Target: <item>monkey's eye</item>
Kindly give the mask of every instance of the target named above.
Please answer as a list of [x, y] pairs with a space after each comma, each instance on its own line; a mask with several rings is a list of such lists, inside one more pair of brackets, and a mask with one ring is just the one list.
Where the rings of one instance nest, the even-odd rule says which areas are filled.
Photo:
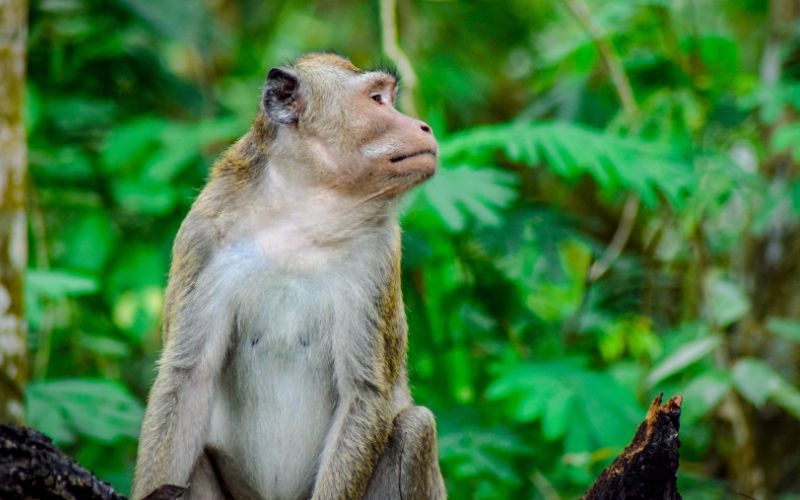
[[370, 98], [374, 101], [379, 104], [386, 104], [386, 100], [385, 96], [381, 93], [374, 93], [370, 95]]

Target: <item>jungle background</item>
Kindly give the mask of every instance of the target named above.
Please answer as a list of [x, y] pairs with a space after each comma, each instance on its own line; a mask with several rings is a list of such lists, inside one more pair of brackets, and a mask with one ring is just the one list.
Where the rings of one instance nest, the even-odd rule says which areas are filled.
[[[404, 286], [410, 327], [409, 367], [414, 397], [437, 415], [441, 463], [451, 498], [576, 498], [628, 442], [654, 395], [684, 395], [679, 484], [685, 498], [800, 498], [800, 122], [800, 6], [796, 0], [699, 0], [319, 1], [199, 0], [2, 0], [7, 17], [11, 3], [28, 11], [26, 84], [0, 107], [20, 109], [27, 141], [27, 183], [0, 180], [0, 243], [18, 249], [27, 242], [24, 287], [4, 253], [0, 308], [5, 324], [0, 348], [7, 418], [21, 415], [12, 402], [21, 400], [25, 423], [50, 435], [61, 447], [122, 492], [129, 491], [141, 415], [160, 346], [160, 315], [172, 239], [215, 158], [250, 126], [266, 71], [309, 50], [335, 49], [363, 68], [394, 61], [403, 76], [400, 108], [431, 123], [441, 145], [440, 173], [402, 202]], [[23, 338], [29, 356], [14, 355]]]

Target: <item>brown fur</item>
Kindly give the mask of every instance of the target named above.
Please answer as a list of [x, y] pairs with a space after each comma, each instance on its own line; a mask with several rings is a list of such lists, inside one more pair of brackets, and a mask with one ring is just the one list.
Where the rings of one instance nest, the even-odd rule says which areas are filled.
[[[224, 297], [208, 292], [216, 273], [236, 273], [236, 267], [216, 271], [214, 261], [234, 244], [262, 245], [260, 238], [268, 238], [263, 251], [277, 253], [273, 259], [289, 256], [287, 274], [321, 265], [309, 254], [290, 249], [305, 237], [322, 257], [359, 249], [360, 241], [380, 241], [386, 227], [390, 245], [362, 255], [374, 267], [364, 270], [370, 296], [365, 303], [351, 303], [353, 318], [360, 318], [359, 329], [331, 332], [336, 407], [318, 463], [316, 478], [305, 493], [315, 499], [444, 498], [445, 494], [437, 460], [435, 424], [429, 410], [413, 406], [406, 378], [407, 327], [400, 283], [400, 230], [393, 218], [392, 207], [396, 197], [432, 175], [437, 147], [427, 125], [400, 114], [391, 107], [395, 92], [391, 75], [362, 72], [341, 56], [313, 53], [274, 73], [282, 80], [268, 81], [262, 106], [249, 132], [216, 162], [208, 182], [182, 224], [175, 241], [164, 310], [164, 348], [142, 428], [133, 495], [136, 500], [166, 482], [189, 487], [188, 498], [256, 498], [273, 494], [233, 480], [242, 464], [258, 462], [259, 457], [222, 456], [206, 442], [216, 385], [224, 368], [241, 361], [232, 353], [247, 340], [237, 329], [237, 311], [216, 310]], [[226, 274], [224, 280], [241, 279], [236, 288], [250, 287], [247, 275]], [[288, 236], [275, 237], [274, 223], [287, 223]], [[326, 222], [314, 221], [312, 216], [296, 216], [298, 210], [321, 216]], [[320, 213], [307, 203], [328, 203]]]

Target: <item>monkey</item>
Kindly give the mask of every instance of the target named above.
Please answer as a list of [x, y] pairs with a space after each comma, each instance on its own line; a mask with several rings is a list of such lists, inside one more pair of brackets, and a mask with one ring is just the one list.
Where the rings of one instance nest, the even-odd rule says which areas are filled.
[[401, 240], [396, 208], [402, 195], [435, 174], [439, 147], [430, 126], [395, 109], [398, 79], [391, 71], [359, 69], [343, 56], [311, 52], [288, 65], [270, 68], [252, 127], [214, 163], [209, 178], [179, 228], [173, 247], [162, 321], [164, 343], [142, 425], [132, 496], [137, 500], [166, 483], [187, 488], [184, 499], [443, 499], [447, 495], [438, 462], [435, 421], [431, 411], [412, 402], [407, 375], [407, 325], [401, 288]]

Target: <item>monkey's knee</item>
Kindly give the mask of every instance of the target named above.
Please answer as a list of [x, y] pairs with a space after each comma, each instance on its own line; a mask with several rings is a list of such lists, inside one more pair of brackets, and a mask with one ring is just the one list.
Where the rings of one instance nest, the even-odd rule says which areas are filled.
[[401, 499], [405, 500], [442, 499], [446, 497], [443, 480], [439, 469], [435, 422], [433, 415], [426, 407], [415, 406], [404, 409], [394, 419], [392, 435], [366, 492], [365, 499]]

